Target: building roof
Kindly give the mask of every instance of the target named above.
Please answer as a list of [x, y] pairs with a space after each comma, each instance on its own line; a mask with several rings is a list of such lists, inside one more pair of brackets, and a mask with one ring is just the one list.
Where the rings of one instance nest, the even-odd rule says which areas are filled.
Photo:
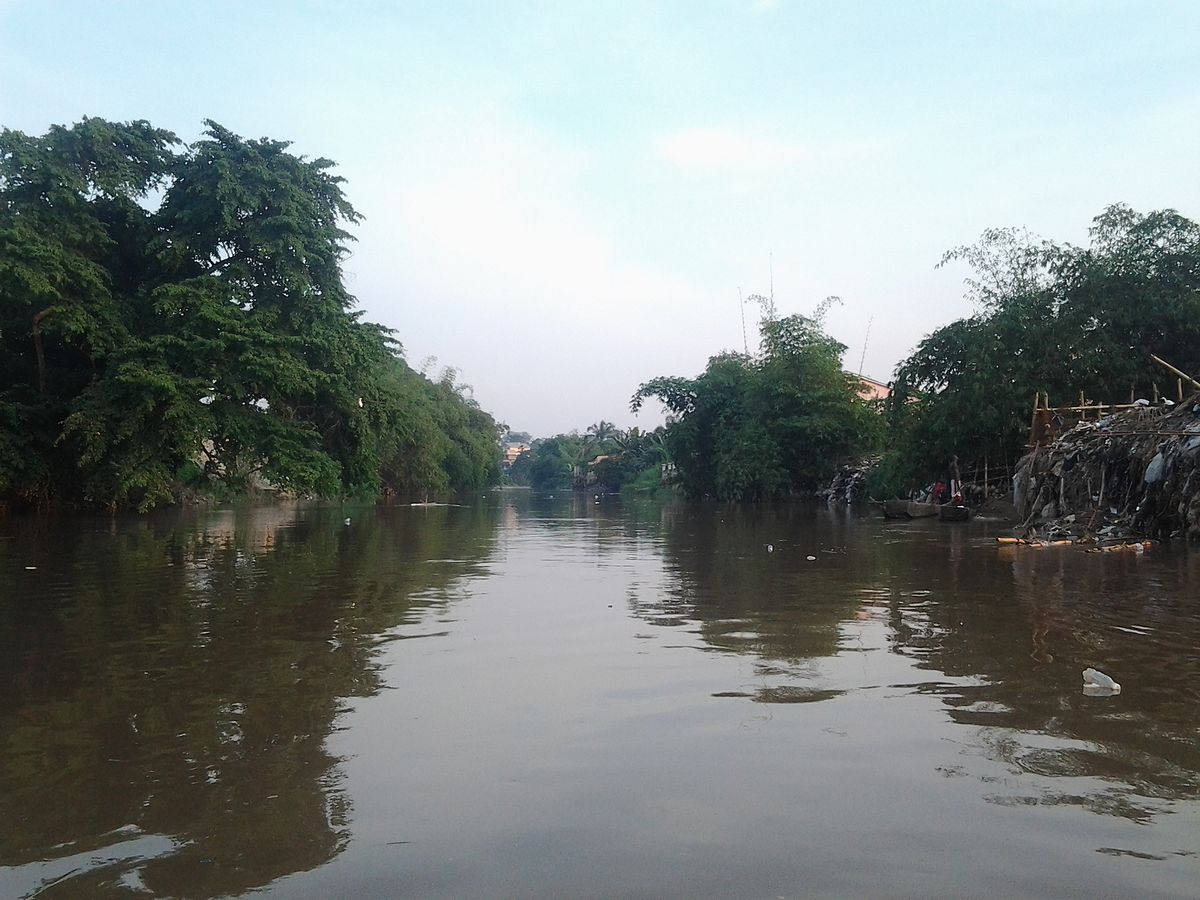
[[859, 396], [865, 400], [887, 399], [890, 395], [891, 389], [889, 385], [861, 374], [853, 374], [851, 376], [859, 382], [858, 392]]

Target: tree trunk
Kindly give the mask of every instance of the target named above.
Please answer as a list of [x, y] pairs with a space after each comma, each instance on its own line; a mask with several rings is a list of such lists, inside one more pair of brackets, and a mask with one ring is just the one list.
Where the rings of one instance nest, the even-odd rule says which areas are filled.
[[35, 351], [37, 370], [37, 384], [39, 394], [46, 394], [46, 383], [45, 360], [40, 326], [43, 319], [52, 311], [50, 307], [37, 313], [32, 319], [32, 333]]

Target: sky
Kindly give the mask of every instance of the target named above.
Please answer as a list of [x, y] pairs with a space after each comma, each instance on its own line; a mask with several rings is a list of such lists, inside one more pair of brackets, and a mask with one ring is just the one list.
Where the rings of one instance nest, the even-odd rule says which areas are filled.
[[628, 402], [640, 383], [660, 375], [698, 375], [712, 354], [754, 346], [758, 310], [738, 298], [773, 291], [780, 314], [811, 313], [827, 295], [842, 298], [826, 316], [826, 329], [846, 346], [845, 367], [884, 381], [925, 335], [971, 311], [959, 266], [936, 266], [947, 249], [976, 241], [986, 227], [1016, 226], [1060, 242], [1086, 243], [1088, 225], [1107, 205], [1122, 201], [1143, 212], [1168, 207], [1200, 219], [1200, 3], [1012, 0], [878, 3], [735, 0], [668, 2], [236, 2], [0, 0], [0, 126], [37, 134], [88, 115], [117, 120], [146, 119], [192, 142], [209, 118], [244, 136], [291, 140], [297, 153], [334, 159], [350, 201], [363, 216], [344, 274], [366, 317], [395, 329], [411, 364], [435, 374], [452, 365], [482, 406], [513, 428], [542, 436], [608, 421], [649, 428], [662, 421], [653, 403], [634, 417]]

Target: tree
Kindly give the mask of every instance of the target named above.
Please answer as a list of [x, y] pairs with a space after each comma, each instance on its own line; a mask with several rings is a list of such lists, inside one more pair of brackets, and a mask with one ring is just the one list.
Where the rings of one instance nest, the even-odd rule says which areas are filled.
[[529, 465], [529, 486], [538, 491], [568, 489], [572, 486], [573, 469], [580, 454], [581, 441], [576, 437], [560, 435], [542, 441], [536, 442], [532, 449], [533, 457]]
[[1149, 358], [1154, 352], [1190, 372], [1200, 369], [1200, 227], [1170, 209], [1143, 215], [1122, 205], [1110, 206], [1094, 220], [1088, 249], [1054, 244], [1013, 229], [990, 229], [977, 244], [952, 251], [944, 259], [968, 261], [973, 270], [966, 283], [979, 312], [934, 331], [897, 369], [888, 415], [893, 437], [886, 464], [894, 487], [931, 478], [949, 455], [958, 454], [964, 466], [1017, 458], [1026, 439], [1032, 398], [1040, 390], [1067, 402], [1077, 402], [1079, 393], [1099, 402], [1118, 402], [1134, 390], [1151, 394], [1157, 384], [1166, 390], [1173, 382]]
[[129, 321], [134, 292], [150, 257], [146, 247], [154, 232], [151, 217], [139, 202], [165, 182], [178, 141], [173, 134], [140, 121], [122, 124], [87, 118], [71, 128], [56, 126], [40, 138], [5, 129], [0, 134], [0, 350], [0, 495], [43, 496], [53, 493], [71, 459], [57, 443], [63, 418], [70, 412], [71, 403], [131, 338]]
[[657, 397], [676, 419], [667, 429], [663, 443], [680, 470], [685, 489], [694, 496], [712, 496], [728, 499], [768, 499], [813, 491], [829, 477], [844, 458], [864, 449], [870, 443], [874, 416], [859, 398], [839, 362], [845, 347], [825, 334], [818, 319], [797, 315], [777, 319], [766, 315], [761, 323], [762, 351], [755, 357], [730, 352], [713, 357], [704, 373], [694, 379], [674, 377], [656, 378], [640, 386], [630, 405], [636, 412], [649, 397]]
[[613, 439], [617, 433], [616, 427], [610, 422], [603, 420], [588, 426], [586, 433], [591, 436], [596, 444], [603, 444]]
[[1174, 381], [1150, 360], [1151, 352], [1192, 373], [1200, 371], [1200, 225], [1169, 209], [1142, 215], [1123, 205], [1110, 206], [1093, 221], [1089, 248], [1064, 247], [1055, 263], [1056, 292], [1060, 300], [1059, 318], [1064, 331], [1073, 338], [1072, 377], [1091, 397], [1117, 399], [1133, 388], [1150, 393], [1156, 383], [1166, 390]]
[[362, 320], [342, 280], [341, 264], [356, 216], [329, 161], [293, 155], [285, 141], [246, 140], [209, 120], [203, 140], [183, 149], [173, 135], [142, 122], [119, 124], [87, 119], [36, 139], [6, 130], [0, 137], [0, 386], [0, 497], [52, 496], [147, 508], [170, 499], [189, 468], [234, 490], [259, 480], [300, 495], [377, 491], [400, 470], [408, 489], [474, 487], [499, 473], [495, 423], [451, 384], [436, 385], [409, 371], [389, 330]]

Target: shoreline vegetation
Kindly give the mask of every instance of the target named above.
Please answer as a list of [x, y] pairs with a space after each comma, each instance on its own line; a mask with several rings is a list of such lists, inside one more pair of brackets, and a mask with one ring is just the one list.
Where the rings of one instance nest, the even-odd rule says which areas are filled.
[[391, 330], [363, 320], [344, 284], [341, 264], [351, 238], [345, 227], [359, 220], [328, 160], [299, 158], [280, 141], [243, 139], [209, 120], [203, 138], [190, 146], [144, 121], [118, 123], [86, 119], [35, 138], [7, 129], [0, 133], [0, 498], [12, 507], [55, 503], [146, 510], [192, 493], [232, 496], [263, 487], [294, 496], [370, 496], [387, 492], [416, 497], [484, 487], [499, 478], [498, 426], [448, 369], [433, 380], [409, 367]]
[[[897, 366], [886, 400], [864, 400], [859, 379], [840, 368], [845, 347], [823, 331], [828, 299], [811, 315], [782, 315], [763, 297], [757, 350], [717, 353], [698, 377], [653, 376], [634, 391], [630, 409], [658, 401], [669, 415], [666, 426], [622, 431], [603, 419], [584, 431], [538, 439], [512, 433], [479, 406], [451, 368], [432, 378], [410, 367], [392, 330], [363, 320], [343, 282], [342, 264], [358, 218], [328, 160], [294, 156], [285, 141], [243, 139], [211, 121], [193, 145], [144, 121], [117, 123], [87, 118], [39, 136], [0, 131], [0, 510], [56, 504], [144, 510], [192, 497], [230, 498], [260, 489], [298, 497], [442, 497], [499, 484], [544, 490], [667, 491], [736, 502], [815, 497], [848, 462], [876, 459], [863, 478], [869, 497], [905, 496], [954, 470], [1007, 492], [1030, 437], [1030, 398], [1046, 396], [1081, 406], [1183, 396], [1183, 384], [1153, 362], [1155, 354], [1193, 377], [1200, 371], [1200, 226], [1171, 209], [1143, 213], [1115, 204], [1094, 219], [1087, 248], [1055, 243], [1016, 229], [989, 229], [978, 243], [948, 251], [942, 264], [966, 264], [973, 314], [933, 331]], [[518, 448], [502, 470], [501, 443]], [[1185, 504], [1200, 489], [1180, 487]]]
[[[1051, 396], [1095, 420], [1115, 403], [1146, 406], [1142, 419], [1175, 406], [1192, 453], [1191, 435], [1200, 431], [1200, 409], [1189, 374], [1200, 373], [1200, 226], [1170, 209], [1144, 214], [1114, 204], [1093, 220], [1088, 248], [1058, 244], [1015, 229], [991, 229], [975, 244], [948, 251], [941, 263], [967, 263], [972, 273], [965, 282], [975, 313], [935, 330], [898, 366], [886, 400], [863, 400], [858, 379], [839, 368], [844, 348], [823, 331], [821, 318], [831, 298], [811, 316], [778, 316], [772, 304], [764, 304], [757, 354], [719, 353], [698, 378], [660, 377], [644, 383], [634, 394], [632, 408], [657, 398], [669, 412], [669, 425], [654, 432], [651, 450], [622, 457], [622, 439], [647, 442], [648, 435], [597, 434], [610, 423], [535, 443], [512, 467], [513, 479], [540, 489], [566, 489], [591, 473], [586, 461], [599, 454], [616, 477], [596, 482], [647, 491], [659, 483], [646, 463], [670, 474], [661, 481], [691, 496], [737, 501], [818, 497], [833, 478], [837, 496], [906, 497], [954, 473], [971, 505], [1015, 515], [1012, 476], [1021, 472], [1030, 500], [1054, 484], [1076, 499], [1074, 510], [1082, 516], [1091, 496], [1088, 517], [1134, 533], [1200, 536], [1200, 478], [1173, 476], [1170, 502], [1155, 501], [1153, 516], [1135, 502], [1143, 482], [1155, 491], [1153, 434], [1142, 441], [1145, 459], [1111, 462], [1110, 480], [1119, 476], [1126, 491], [1116, 509], [1101, 510], [1103, 470], [1073, 465], [1073, 447], [1056, 445], [1061, 461], [1047, 480], [1029, 485], [1029, 450], [1051, 442], [1035, 430], [1042, 424], [1030, 400], [1049, 408]], [[1026, 531], [1052, 528], [1045, 498], [1035, 517], [1020, 509]], [[1107, 442], [1109, 457], [1121, 449]]]

